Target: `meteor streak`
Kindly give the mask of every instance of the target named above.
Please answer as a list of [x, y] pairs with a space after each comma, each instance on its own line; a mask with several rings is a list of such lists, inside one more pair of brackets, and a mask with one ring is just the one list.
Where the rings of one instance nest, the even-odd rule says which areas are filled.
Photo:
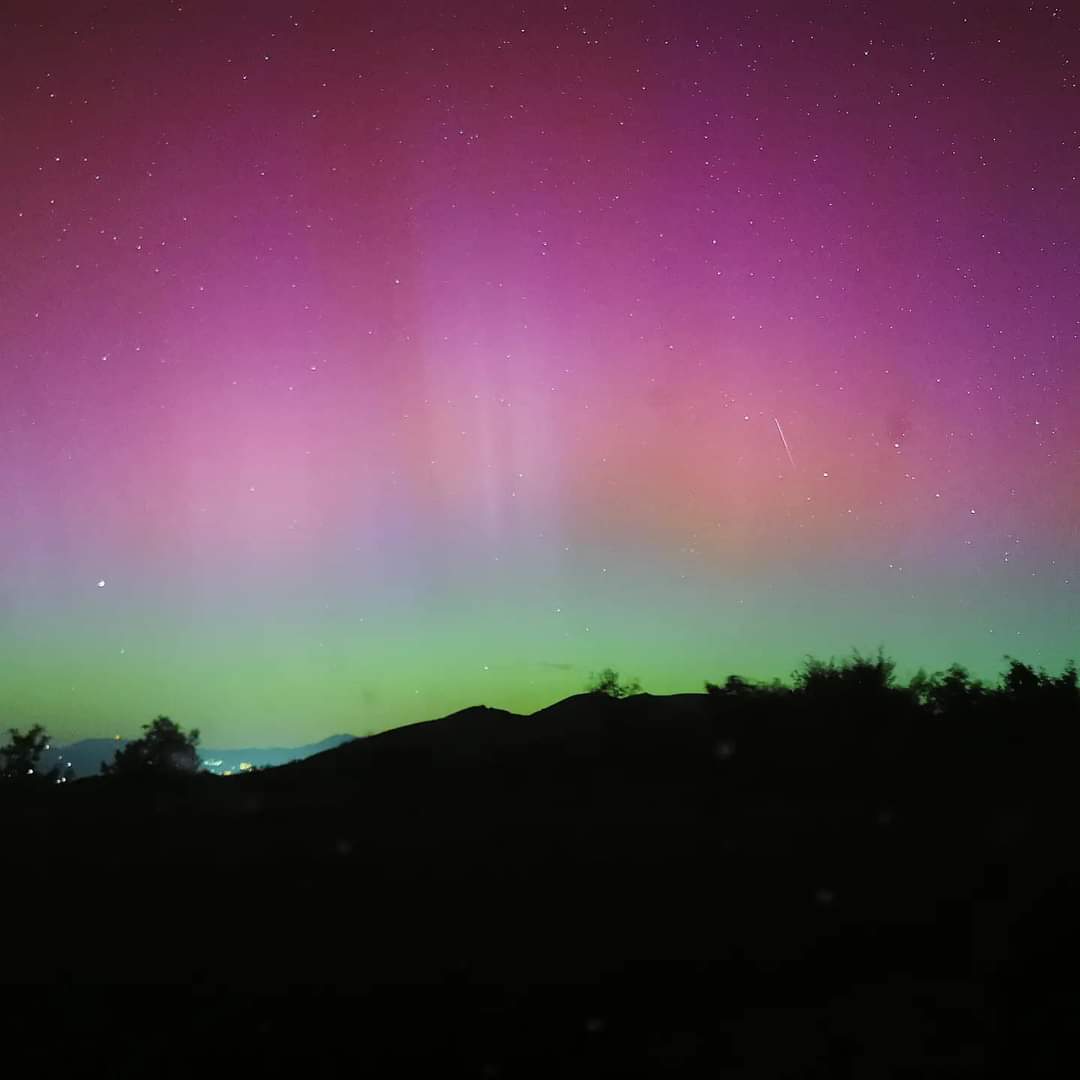
[[775, 424], [792, 468], [796, 466], [795, 465], [791, 451], [778, 418], [774, 417], [774, 422]]

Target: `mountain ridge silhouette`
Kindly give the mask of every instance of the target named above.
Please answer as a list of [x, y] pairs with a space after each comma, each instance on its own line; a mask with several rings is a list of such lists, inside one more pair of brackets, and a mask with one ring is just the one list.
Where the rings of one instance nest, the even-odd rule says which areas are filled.
[[[497, 1057], [506, 1076], [639, 1075], [677, 1035], [693, 1042], [693, 1075], [748, 1076], [923, 1075], [1055, 1074], [1024, 1069], [1034, 1037], [1059, 1076], [1075, 1071], [1068, 979], [1080, 960], [1080, 938], [1068, 913], [1080, 902], [1080, 874], [1071, 855], [1077, 810], [1070, 778], [1079, 717], [1069, 681], [1013, 679], [994, 692], [953, 687], [943, 709], [856, 667], [850, 681], [825, 668], [798, 690], [729, 683], [701, 695], [574, 695], [525, 716], [481, 705], [373, 735], [282, 766], [226, 778], [209, 775], [96, 777], [6, 802], [7, 865], [16, 869], [12, 925], [67, 925], [72, 881], [93, 882], [79, 893], [79, 915], [90, 926], [121, 920], [122, 937], [15, 938], [0, 979], [31, 975], [57, 985], [156, 984], [208, 988], [198, 1007], [200, 1030], [227, 1044], [240, 1001], [257, 994], [261, 1014], [305, 1035], [301, 1052], [318, 1045], [384, 1065], [410, 1053], [432, 1064]], [[350, 1013], [337, 1030], [326, 1026], [334, 1000]], [[581, 1053], [603, 1044], [607, 1073]], [[216, 952], [223, 927], [231, 928], [237, 948]], [[296, 988], [312, 988], [310, 1013]]]

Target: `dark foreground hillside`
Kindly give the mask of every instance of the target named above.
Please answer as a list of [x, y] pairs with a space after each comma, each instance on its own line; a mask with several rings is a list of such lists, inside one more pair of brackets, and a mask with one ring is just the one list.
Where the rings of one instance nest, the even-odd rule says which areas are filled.
[[349, 744], [299, 763], [235, 778], [92, 779], [5, 801], [3, 980], [22, 984], [5, 1019], [14, 1053], [45, 1069], [69, 1061], [103, 1075], [185, 1076], [211, 1061], [250, 1075], [881, 1077], [1069, 1076], [1080, 1064], [1073, 1033], [1080, 1013], [1075, 735], [1062, 717], [1013, 712], [938, 716], [889, 691], [831, 701], [739, 692], [704, 695], [571, 698], [528, 718], [482, 708]]

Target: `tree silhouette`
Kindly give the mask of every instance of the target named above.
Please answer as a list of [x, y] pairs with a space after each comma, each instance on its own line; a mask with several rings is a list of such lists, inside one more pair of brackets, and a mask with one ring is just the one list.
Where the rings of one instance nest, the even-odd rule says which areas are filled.
[[587, 687], [588, 693], [596, 694], [618, 699], [641, 693], [642, 689], [638, 680], [634, 679], [625, 683], [621, 682], [618, 672], [611, 668], [606, 668], [596, 675], [592, 676]]
[[65, 782], [72, 776], [70, 770], [62, 770], [59, 765], [44, 770], [40, 763], [41, 755], [51, 747], [51, 739], [42, 725], [34, 725], [25, 732], [15, 728], [9, 729], [9, 742], [0, 749], [0, 775], [4, 780], [24, 784], [33, 784]]
[[954, 663], [943, 673], [936, 673], [928, 678], [925, 703], [933, 714], [940, 716], [945, 715], [956, 717], [967, 715], [982, 702], [986, 694], [986, 689], [980, 681], [971, 677], [967, 669], [961, 665]]
[[936, 675], [929, 675], [924, 668], [920, 667], [913, 677], [909, 681], [907, 689], [911, 699], [917, 706], [924, 707], [928, 705], [936, 686]]
[[197, 748], [199, 732], [196, 728], [187, 733], [167, 716], [158, 716], [152, 722], [143, 725], [144, 735], [139, 739], [131, 741], [122, 749], [116, 752], [113, 763], [102, 764], [102, 773], [109, 775], [195, 773], [201, 768]]
[[1033, 702], [1051, 682], [1044, 671], [1038, 671], [1029, 665], [1006, 655], [1009, 667], [1002, 677], [1002, 689], [1012, 700], [1020, 704]]

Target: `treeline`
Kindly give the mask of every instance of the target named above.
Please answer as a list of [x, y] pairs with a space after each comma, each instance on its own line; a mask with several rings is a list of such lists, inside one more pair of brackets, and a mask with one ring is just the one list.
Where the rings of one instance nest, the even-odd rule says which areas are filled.
[[[916, 707], [934, 716], [969, 715], [976, 711], [1000, 711], [1002, 707], [1038, 710], [1041, 715], [1072, 714], [1080, 705], [1080, 681], [1075, 663], [1070, 661], [1058, 676], [1006, 655], [1007, 669], [991, 684], [972, 676], [966, 668], [957, 664], [929, 674], [923, 667], [905, 684], [895, 677], [895, 663], [881, 651], [867, 656], [856, 650], [849, 658], [824, 660], [810, 656], [788, 681], [777, 679], [765, 682], [749, 680], [737, 674], [729, 675], [722, 684], [705, 681], [706, 692], [718, 700], [772, 702], [793, 700], [835, 708], [837, 716], [844, 712], [844, 705], [864, 705], [869, 701]], [[621, 699], [645, 692], [637, 678], [624, 681], [616, 670], [608, 668], [591, 677], [585, 689], [591, 693]]]
[[[840, 660], [809, 657], [789, 680], [753, 681], [732, 673], [723, 683], [705, 682], [705, 689], [718, 714], [748, 724], [798, 719], [798, 731], [786, 726], [780, 738], [791, 741], [809, 732], [834, 746], [844, 743], [845, 733], [863, 740], [895, 730], [932, 732], [938, 751], [961, 739], [969, 752], [976, 742], [1001, 749], [1022, 745], [1054, 729], [1060, 737], [1042, 745], [1053, 752], [1080, 743], [1080, 683], [1076, 666], [1072, 661], [1056, 676], [1006, 655], [1007, 666], [995, 683], [983, 682], [959, 664], [930, 674], [921, 668], [906, 684], [896, 678], [895, 663], [880, 650], [868, 656], [857, 651]], [[112, 762], [101, 766], [107, 776], [177, 776], [199, 772], [198, 730], [187, 731], [165, 715], [143, 725], [143, 735], [118, 749]], [[10, 728], [6, 744], [0, 746], [0, 779], [5, 785], [31, 788], [67, 783], [73, 774], [61, 764], [41, 764], [53, 743], [46, 729], [37, 724], [26, 731]], [[644, 693], [638, 679], [624, 680], [610, 667], [591, 677], [586, 689], [593, 694], [614, 699], [632, 698]]]
[[[1008, 656], [998, 678], [982, 681], [957, 663], [941, 671], [919, 671], [908, 680], [897, 678], [894, 662], [880, 651], [869, 656], [856, 652], [840, 660], [809, 657], [788, 680], [755, 681], [736, 675], [706, 685], [706, 734], [715, 760], [723, 765], [724, 782], [716, 788], [733, 798], [768, 790], [794, 797], [872, 800], [884, 806], [920, 805], [951, 813], [950, 807], [998, 807], [1015, 802], [1067, 803], [1080, 750], [1080, 679], [1074, 662], [1055, 674]], [[636, 683], [623, 681], [614, 670], [595, 675], [587, 690], [641, 705], [640, 714], [652, 717], [634, 752], [645, 755], [657, 769], [666, 751], [690, 784], [696, 775], [694, 722], [683, 707], [657, 696], [651, 706]]]

